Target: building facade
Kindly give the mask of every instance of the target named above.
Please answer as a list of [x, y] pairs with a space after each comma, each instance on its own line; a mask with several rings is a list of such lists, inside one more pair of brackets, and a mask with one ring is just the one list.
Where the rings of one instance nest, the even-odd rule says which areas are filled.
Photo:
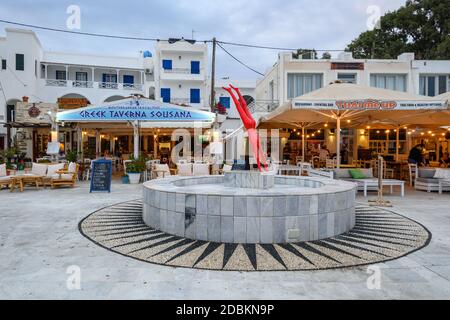
[[[91, 104], [110, 102], [134, 95], [141, 95], [148, 98], [203, 110], [209, 110], [210, 84], [208, 68], [208, 44], [182, 39], [172, 39], [156, 42], [153, 52], [144, 51], [134, 56], [123, 57], [46, 51], [33, 31], [13, 28], [5, 28], [6, 37], [0, 37], [0, 91], [2, 96], [0, 100], [0, 150], [12, 144], [17, 129], [21, 124], [15, 120], [16, 103], [26, 100], [30, 103], [57, 103], [60, 110], [81, 107]], [[245, 82], [244, 93], [254, 98], [255, 82]], [[237, 115], [233, 102], [229, 103], [227, 113], [232, 119]], [[218, 82], [215, 89], [219, 92], [217, 99], [222, 95], [221, 89], [222, 83]], [[229, 80], [232, 84], [239, 85], [239, 81]]]

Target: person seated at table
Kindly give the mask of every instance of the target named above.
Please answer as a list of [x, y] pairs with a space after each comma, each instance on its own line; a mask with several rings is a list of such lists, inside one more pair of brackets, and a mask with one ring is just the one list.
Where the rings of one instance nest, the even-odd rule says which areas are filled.
[[326, 145], [325, 145], [320, 149], [319, 156], [319, 160], [322, 161], [326, 161], [326, 160], [329, 156], [330, 152], [329, 151], [326, 147]]
[[416, 164], [420, 166], [424, 164], [424, 160], [423, 155], [424, 146], [423, 144], [419, 144], [415, 146], [410, 150], [408, 158], [408, 163], [415, 164]]
[[447, 152], [443, 154], [441, 159], [440, 160], [440, 166], [446, 168], [449, 166], [450, 162], [449, 154]]
[[110, 155], [108, 150], [105, 150], [103, 156], [105, 159], [110, 158]]

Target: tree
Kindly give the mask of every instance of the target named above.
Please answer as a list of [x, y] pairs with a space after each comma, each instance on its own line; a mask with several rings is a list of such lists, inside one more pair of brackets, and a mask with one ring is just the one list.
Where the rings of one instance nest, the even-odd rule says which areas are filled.
[[331, 59], [331, 54], [328, 52], [324, 52], [322, 55], [321, 59]]
[[405, 5], [397, 10], [386, 14], [381, 19], [381, 28], [370, 31], [363, 32], [347, 46], [346, 51], [352, 51], [355, 58], [378, 58], [393, 59], [402, 53], [407, 52], [414, 52], [417, 59], [450, 59], [450, 0], [407, 0]]

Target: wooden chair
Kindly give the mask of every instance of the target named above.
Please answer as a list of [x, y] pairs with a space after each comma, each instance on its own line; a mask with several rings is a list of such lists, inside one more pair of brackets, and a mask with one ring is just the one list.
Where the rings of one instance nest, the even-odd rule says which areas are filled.
[[8, 189], [9, 188], [11, 183], [12, 183], [12, 180], [10, 176], [4, 176], [0, 177], [0, 191], [5, 185]]
[[75, 169], [70, 170], [70, 165], [68, 169], [60, 170], [54, 175], [52, 176], [51, 183], [51, 187], [54, 188], [58, 186], [69, 186], [73, 188], [75, 186], [78, 176], [79, 165], [74, 163]]

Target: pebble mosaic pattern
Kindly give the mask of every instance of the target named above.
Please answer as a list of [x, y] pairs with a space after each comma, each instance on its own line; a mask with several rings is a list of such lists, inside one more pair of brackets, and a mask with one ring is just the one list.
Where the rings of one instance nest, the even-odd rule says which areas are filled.
[[93, 213], [80, 222], [79, 227], [81, 233], [95, 243], [114, 252], [146, 262], [177, 267], [183, 267], [215, 270], [258, 271], [316, 270], [349, 267], [377, 263], [398, 258], [420, 249], [427, 245], [432, 237], [429, 231], [418, 223], [405, 217], [383, 209], [358, 205], [356, 209], [356, 227], [345, 234], [323, 240], [285, 244], [232, 244], [193, 240], [171, 235], [148, 227], [142, 220], [142, 201], [136, 200], [107, 207]]

